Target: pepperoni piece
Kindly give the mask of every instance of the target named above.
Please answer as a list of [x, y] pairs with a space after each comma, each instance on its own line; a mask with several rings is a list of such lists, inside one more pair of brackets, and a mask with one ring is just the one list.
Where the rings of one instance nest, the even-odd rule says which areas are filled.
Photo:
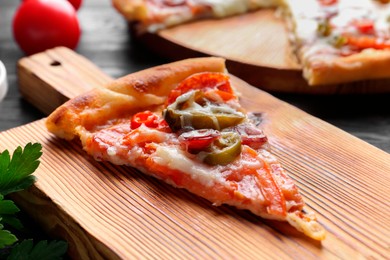
[[230, 84], [229, 77], [228, 75], [222, 73], [204, 72], [202, 73], [198, 73], [191, 76], [182, 81], [174, 90], [172, 90], [167, 100], [167, 105], [172, 104], [179, 96], [192, 90], [202, 90], [205, 92], [212, 90], [225, 101], [229, 100], [235, 97], [233, 93], [233, 90]]

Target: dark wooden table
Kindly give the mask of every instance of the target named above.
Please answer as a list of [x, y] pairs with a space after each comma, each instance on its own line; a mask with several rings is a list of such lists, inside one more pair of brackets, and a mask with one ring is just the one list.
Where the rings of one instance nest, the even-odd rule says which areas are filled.
[[[122, 18], [111, 6], [110, 0], [93, 0], [84, 2], [78, 13], [82, 29], [82, 37], [76, 51], [93, 62], [110, 76], [117, 77], [152, 66], [164, 63], [168, 61], [153, 54], [146, 48], [133, 40], [129, 34], [127, 24]], [[390, 94], [376, 95], [347, 95], [319, 96], [271, 93], [279, 98], [300, 108], [308, 113], [320, 118], [373, 145], [390, 153]], [[9, 90], [5, 100], [0, 103], [0, 132], [45, 117], [39, 111], [22, 99], [18, 91], [16, 71], [16, 63], [24, 55], [13, 40], [12, 31], [12, 19], [20, 1], [10, 0], [0, 0], [0, 58], [8, 69]]]

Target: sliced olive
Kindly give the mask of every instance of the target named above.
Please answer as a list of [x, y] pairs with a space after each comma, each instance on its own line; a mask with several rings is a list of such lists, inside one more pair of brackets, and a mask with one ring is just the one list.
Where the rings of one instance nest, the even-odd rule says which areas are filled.
[[231, 114], [227, 113], [212, 113], [214, 112], [207, 113], [195, 111], [186, 111], [176, 110], [171, 108], [167, 108], [163, 114], [164, 118], [173, 131], [177, 131], [183, 128], [187, 127], [191, 127], [194, 129], [211, 129], [220, 130], [232, 126], [239, 124], [244, 119], [244, 115], [240, 113]]
[[317, 29], [318, 34], [321, 36], [325, 37], [329, 36], [332, 32], [332, 28], [328, 20], [323, 20], [325, 21], [319, 22]]
[[206, 129], [204, 128], [219, 130], [239, 124], [245, 118], [244, 114], [232, 108], [225, 104], [219, 104], [213, 103], [206, 99], [202, 91], [192, 91], [181, 96], [173, 103], [166, 108], [163, 113], [164, 118], [174, 132], [186, 127], [191, 127], [194, 129]]
[[240, 137], [237, 133], [231, 132], [222, 132], [221, 137], [212, 143], [211, 151], [207, 153], [203, 160], [206, 163], [210, 165], [226, 165], [234, 161], [241, 152], [241, 141]]

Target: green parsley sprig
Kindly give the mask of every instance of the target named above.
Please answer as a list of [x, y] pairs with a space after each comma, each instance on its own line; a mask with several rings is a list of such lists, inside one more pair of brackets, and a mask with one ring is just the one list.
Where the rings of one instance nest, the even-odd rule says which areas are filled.
[[[7, 249], [11, 253], [5, 258], [9, 260], [18, 259], [61, 259], [67, 250], [67, 243], [63, 241], [56, 241], [48, 242], [44, 240], [39, 242], [34, 246], [33, 240], [29, 239], [25, 240], [20, 243], [16, 243], [18, 240], [16, 236], [9, 231], [4, 229], [4, 225], [19, 230], [23, 227], [22, 223], [17, 218], [15, 214], [20, 211], [13, 201], [4, 199], [6, 195], [23, 190], [29, 187], [35, 182], [36, 178], [32, 174], [38, 167], [40, 163], [39, 159], [42, 154], [42, 146], [38, 143], [29, 143], [23, 148], [19, 146], [13, 153], [11, 158], [8, 149], [0, 153], [0, 250]], [[0, 252], [1, 257], [5, 256]]]

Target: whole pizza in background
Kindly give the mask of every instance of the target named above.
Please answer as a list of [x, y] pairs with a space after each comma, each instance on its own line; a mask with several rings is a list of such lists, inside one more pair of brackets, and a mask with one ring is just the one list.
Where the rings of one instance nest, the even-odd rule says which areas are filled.
[[113, 0], [113, 4], [122, 15], [128, 20], [136, 23], [138, 32], [145, 32], [154, 33], [166, 28], [203, 19], [222, 19], [229, 16], [239, 15], [265, 8], [278, 8], [277, 14], [281, 14], [288, 30], [293, 52], [301, 64], [303, 75], [310, 86], [346, 83], [362, 80], [390, 78], [390, 15], [390, 5], [388, 0], [235, 0], [120, 0]]

